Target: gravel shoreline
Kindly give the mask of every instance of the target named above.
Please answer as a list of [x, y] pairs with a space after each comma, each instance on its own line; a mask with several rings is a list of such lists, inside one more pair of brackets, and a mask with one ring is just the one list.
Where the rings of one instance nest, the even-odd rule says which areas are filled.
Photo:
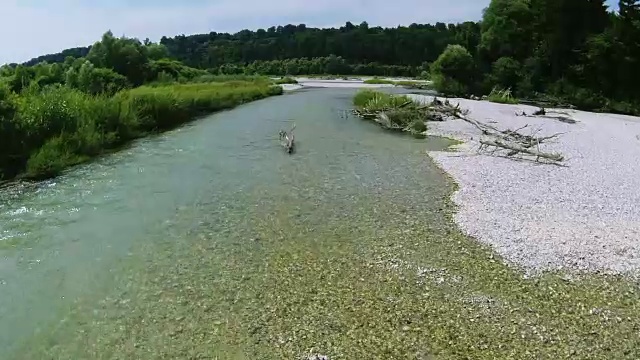
[[[539, 135], [564, 134], [545, 147], [545, 151], [560, 152], [567, 158], [565, 167], [538, 164], [485, 155], [478, 155], [476, 151], [480, 134], [476, 128], [460, 119], [429, 123], [428, 135], [449, 136], [462, 142], [454, 152], [429, 152], [429, 156], [460, 185], [452, 198], [458, 209], [454, 220], [465, 233], [490, 246], [508, 262], [532, 274], [538, 274], [542, 271], [564, 269], [573, 271], [633, 275], [640, 275], [640, 118], [628, 116], [565, 110], [578, 123], [570, 124], [553, 119], [515, 116], [516, 111], [533, 112], [536, 108], [524, 105], [508, 105], [462, 99], [449, 99], [470, 111], [469, 117], [505, 129], [515, 129], [528, 124], [534, 128], [541, 128]], [[429, 96], [409, 95], [417, 101], [431, 100]]]

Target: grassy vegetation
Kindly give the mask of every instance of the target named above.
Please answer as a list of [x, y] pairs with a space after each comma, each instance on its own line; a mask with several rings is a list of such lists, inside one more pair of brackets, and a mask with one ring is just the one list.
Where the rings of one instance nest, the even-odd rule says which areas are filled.
[[376, 78], [372, 78], [374, 79], [368, 79], [364, 80], [364, 83], [367, 84], [391, 84], [395, 85], [395, 81], [384, 79]]
[[390, 129], [395, 129], [409, 132], [415, 136], [422, 137], [427, 128], [425, 123], [428, 119], [428, 114], [409, 98], [403, 95], [393, 95], [371, 90], [361, 90], [353, 97], [353, 103], [358, 114], [365, 119], [371, 119], [377, 122], [384, 127]]
[[145, 84], [148, 86], [164, 86], [177, 83], [181, 84], [204, 83], [220, 83], [238, 81], [252, 82], [256, 83], [271, 84], [276, 84], [273, 80], [266, 76], [258, 75], [246, 75], [242, 74], [236, 75], [228, 75], [210, 74], [206, 73], [193, 78], [182, 78], [175, 80], [172, 78], [159, 79], [151, 83]]
[[434, 88], [431, 85], [423, 81], [399, 80], [392, 80], [376, 78], [368, 79], [362, 81], [366, 84], [387, 84], [409, 88], [416, 89], [423, 89], [425, 90]]
[[134, 138], [182, 124], [197, 116], [229, 108], [254, 100], [282, 93], [282, 89], [268, 77], [252, 75], [221, 75], [190, 67], [168, 56], [167, 49], [162, 45], [125, 37], [117, 38], [108, 30], [83, 58], [68, 57], [61, 63], [39, 63], [32, 66], [0, 66], [0, 181], [20, 177], [38, 179], [57, 175], [64, 169], [115, 148]]
[[353, 99], [353, 104], [357, 107], [363, 109], [367, 109], [371, 111], [381, 111], [398, 108], [411, 101], [408, 97], [401, 95], [394, 95], [365, 89], [357, 92]]
[[275, 81], [276, 84], [298, 84], [298, 81], [295, 79], [291, 77], [282, 77], [282, 78]]
[[1, 102], [5, 113], [11, 112], [13, 116], [1, 118], [0, 138], [10, 140], [2, 144], [3, 153], [0, 157], [1, 173], [6, 179], [18, 175], [30, 178], [44, 178], [57, 175], [65, 168], [85, 161], [108, 150], [113, 149], [126, 142], [149, 133], [171, 128], [184, 123], [198, 116], [236, 106], [254, 100], [281, 93], [283, 88], [260, 82], [235, 81], [226, 82], [145, 86], [123, 91], [112, 97], [92, 95], [64, 86], [54, 86], [41, 90], [26, 91], [19, 96], [15, 95], [6, 96]]
[[518, 99], [513, 97], [510, 89], [501, 89], [494, 87], [486, 99], [492, 102], [506, 104], [518, 104]]

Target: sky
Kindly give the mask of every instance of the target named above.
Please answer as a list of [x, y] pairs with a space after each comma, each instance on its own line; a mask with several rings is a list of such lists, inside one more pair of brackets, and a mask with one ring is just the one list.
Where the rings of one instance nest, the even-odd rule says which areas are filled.
[[0, 0], [0, 63], [23, 62], [40, 55], [55, 53], [67, 48], [90, 45], [99, 39], [109, 29], [117, 36], [135, 37], [157, 41], [163, 36], [216, 32], [236, 32], [243, 29], [267, 28], [271, 26], [302, 23], [314, 27], [338, 27], [349, 21], [355, 24], [366, 21], [372, 26], [394, 26], [414, 23], [457, 22], [469, 20], [479, 20], [490, 0], [267, 0], [52, 0]]

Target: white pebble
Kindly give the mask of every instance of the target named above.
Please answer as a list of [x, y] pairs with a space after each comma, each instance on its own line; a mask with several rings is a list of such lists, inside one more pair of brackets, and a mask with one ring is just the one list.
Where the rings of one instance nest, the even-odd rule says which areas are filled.
[[[640, 142], [637, 137], [640, 132], [640, 118], [628, 116], [565, 110], [577, 123], [569, 124], [553, 119], [515, 116], [516, 111], [526, 111], [529, 115], [538, 108], [522, 105], [506, 105], [462, 99], [449, 99], [454, 103], [459, 102], [462, 108], [470, 110], [469, 117], [482, 122], [497, 121], [493, 125], [501, 129], [516, 129], [527, 124], [534, 128], [541, 128], [539, 136], [563, 133], [560, 138], [540, 149], [549, 152], [560, 152], [567, 158], [565, 167], [538, 164], [485, 155], [477, 155], [477, 141], [481, 136], [476, 128], [460, 119], [429, 123], [429, 134], [449, 136], [465, 142], [454, 152], [429, 152], [430, 156], [461, 185], [452, 198], [459, 208], [454, 219], [463, 231], [482, 242], [490, 245], [509, 262], [534, 272], [564, 268], [585, 271], [598, 271], [610, 273], [638, 274], [640, 269]], [[419, 95], [410, 95], [417, 99], [430, 101], [430, 97]]]

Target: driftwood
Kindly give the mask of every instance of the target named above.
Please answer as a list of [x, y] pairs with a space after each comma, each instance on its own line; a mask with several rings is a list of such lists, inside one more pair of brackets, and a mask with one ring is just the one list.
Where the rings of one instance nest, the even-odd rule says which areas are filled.
[[[553, 119], [557, 120], [564, 123], [575, 124], [577, 121], [569, 117], [567, 113], [563, 112], [553, 111], [549, 111], [549, 113], [554, 113], [561, 114], [556, 116], [548, 115], [544, 107], [537, 110], [530, 115], [524, 111], [520, 112], [516, 112], [516, 116], [537, 117], [541, 117]], [[562, 116], [566, 114], [568, 116]]]
[[[534, 132], [530, 135], [521, 134], [523, 129], [530, 128], [528, 124], [514, 130], [508, 129], [502, 130], [492, 125], [475, 120], [467, 117], [469, 111], [464, 111], [460, 109], [459, 104], [455, 106], [451, 105], [448, 100], [443, 103], [436, 98], [429, 106], [435, 110], [443, 113], [447, 116], [463, 120], [471, 124], [479, 130], [486, 137], [480, 140], [480, 146], [478, 151], [488, 150], [491, 155], [502, 150], [507, 151], [506, 156], [511, 157], [518, 156], [533, 157], [535, 162], [539, 162], [543, 159], [550, 163], [557, 164], [563, 161], [564, 157], [560, 154], [544, 152], [540, 150], [540, 145], [563, 134], [560, 133], [541, 137], [536, 135], [539, 130]], [[536, 114], [541, 115], [546, 114], [545, 109], [539, 109]]]
[[490, 138], [480, 140], [480, 146], [478, 150], [481, 151], [487, 148], [491, 149], [490, 153], [493, 154], [500, 150], [508, 150], [505, 156], [510, 157], [517, 155], [532, 156], [537, 163], [542, 159], [555, 163], [562, 162], [565, 158], [560, 154], [544, 152], [540, 150], [540, 144], [562, 135], [559, 133], [548, 136], [540, 137], [533, 135], [525, 135], [519, 132], [530, 125], [526, 125], [516, 130], [500, 130], [490, 125], [465, 117], [459, 117], [460, 119], [472, 124], [481, 130], [482, 134]]
[[295, 144], [293, 130], [295, 129], [296, 125], [294, 124], [291, 129], [287, 132], [283, 130], [280, 130], [279, 134], [279, 138], [281, 142], [281, 144], [284, 148], [286, 152], [290, 154], [293, 152]]
[[516, 154], [521, 153], [529, 155], [536, 157], [536, 161], [539, 161], [540, 158], [548, 159], [554, 162], [560, 162], [564, 160], [564, 158], [561, 154], [551, 153], [546, 153], [535, 150], [519, 145], [515, 143], [510, 143], [496, 139], [494, 140], [480, 140], [480, 143], [485, 146], [492, 146], [492, 147], [505, 149], [512, 150], [506, 155], [511, 156]]
[[[516, 129], [499, 129], [494, 126], [468, 117], [469, 111], [461, 108], [459, 103], [453, 105], [447, 98], [443, 101], [436, 97], [430, 102], [418, 105], [417, 109], [426, 121], [444, 121], [451, 118], [460, 119], [469, 123], [481, 131], [483, 137], [480, 141], [479, 151], [485, 151], [490, 154], [494, 154], [505, 151], [505, 156], [513, 158], [518, 157], [524, 160], [531, 160], [559, 165], [558, 163], [563, 161], [564, 157], [560, 154], [544, 152], [540, 150], [540, 145], [563, 134], [559, 133], [548, 136], [537, 136], [538, 130], [532, 130], [530, 134], [524, 134], [523, 130], [531, 128], [528, 124]], [[357, 109], [352, 111], [359, 117], [375, 121], [386, 129], [402, 131], [408, 131], [408, 129], [395, 123], [389, 118], [388, 113], [405, 106], [412, 102], [407, 102], [393, 109], [384, 109], [376, 111], [371, 111], [367, 109]], [[545, 109], [541, 108], [530, 116], [525, 113], [515, 115], [524, 116], [549, 117]]]

